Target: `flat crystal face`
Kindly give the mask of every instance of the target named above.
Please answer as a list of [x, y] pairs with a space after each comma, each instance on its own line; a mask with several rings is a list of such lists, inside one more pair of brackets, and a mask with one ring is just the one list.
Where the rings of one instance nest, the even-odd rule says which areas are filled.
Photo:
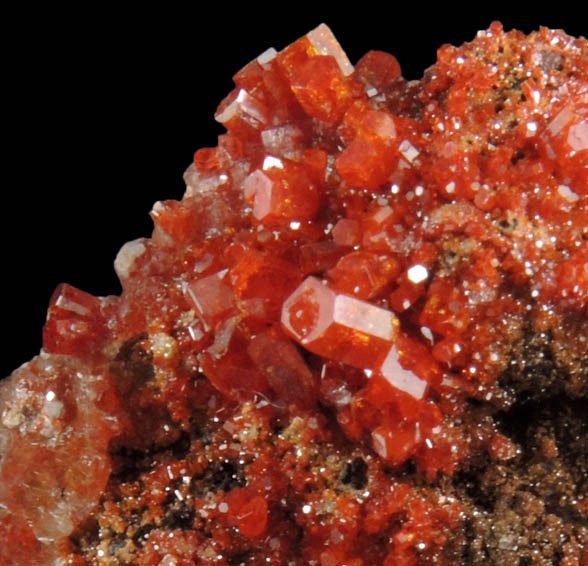
[[[151, 207], [152, 234], [125, 243], [113, 262], [123, 293], [100, 298], [71, 284], [59, 284], [49, 303], [41, 353], [0, 385], [0, 541], [0, 563], [51, 566], [294, 564], [337, 566], [449, 564], [583, 564], [586, 560], [586, 493], [588, 461], [588, 46], [585, 40], [544, 28], [527, 36], [494, 23], [468, 44], [439, 47], [437, 62], [418, 80], [406, 80], [394, 55], [374, 50], [352, 62], [324, 23], [284, 49], [264, 49], [232, 77], [235, 85], [213, 115], [224, 131], [211, 146], [198, 149], [185, 173], [182, 200], [159, 200]], [[129, 192], [155, 183], [156, 161], [144, 147]], [[185, 80], [204, 94], [213, 77], [195, 60]], [[103, 219], [100, 239], [117, 223], [113, 212]], [[88, 190], [87, 209], [99, 192]], [[94, 178], [92, 159], [84, 178]]]

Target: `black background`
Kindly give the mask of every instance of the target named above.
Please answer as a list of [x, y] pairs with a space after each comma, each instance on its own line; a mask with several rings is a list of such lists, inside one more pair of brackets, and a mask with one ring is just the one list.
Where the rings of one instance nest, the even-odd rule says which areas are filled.
[[231, 75], [270, 46], [281, 49], [322, 22], [329, 25], [354, 64], [369, 49], [385, 50], [397, 56], [406, 78], [416, 79], [435, 61], [437, 48], [444, 43], [460, 44], [473, 39], [477, 30], [487, 28], [493, 19], [502, 21], [506, 29], [516, 28], [529, 33], [540, 25], [565, 29], [571, 35], [588, 35], [581, 17], [534, 10], [515, 15], [509, 10], [447, 7], [432, 12], [421, 4], [399, 11], [393, 3], [377, 8], [359, 5], [334, 11], [298, 8], [292, 13], [285, 2], [266, 8], [248, 6], [238, 9], [209, 4], [205, 7], [200, 3], [189, 11], [157, 7], [122, 11], [86, 6], [81, 10], [33, 12], [5, 19], [4, 25], [11, 38], [3, 54], [5, 107], [3, 132], [10, 148], [4, 152], [0, 232], [2, 268], [2, 341], [0, 377], [7, 374], [39, 351], [47, 303], [55, 286], [63, 281], [100, 296], [121, 292], [111, 263], [123, 242], [151, 234], [149, 211], [156, 200], [179, 199], [183, 193], [182, 175], [197, 148], [214, 145], [222, 129], [212, 118], [218, 102], [232, 89]]

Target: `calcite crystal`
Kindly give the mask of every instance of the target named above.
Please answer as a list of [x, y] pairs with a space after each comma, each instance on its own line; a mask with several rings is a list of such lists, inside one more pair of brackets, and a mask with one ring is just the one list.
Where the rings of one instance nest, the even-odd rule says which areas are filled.
[[41, 354], [0, 384], [0, 565], [5, 566], [188, 566], [211, 565], [413, 566], [431, 564], [588, 565], [588, 41], [544, 28], [527, 36], [494, 23], [467, 45], [440, 47], [437, 61], [419, 81], [406, 81], [394, 56], [371, 50], [353, 66], [325, 24], [281, 51], [268, 50], [234, 75], [235, 88], [220, 105], [215, 118], [227, 128], [215, 148], [199, 149], [185, 174], [186, 192], [181, 201], [158, 201], [152, 209], [153, 235], [124, 244], [114, 263], [124, 291], [120, 297], [96, 297], [63, 283], [51, 298]]

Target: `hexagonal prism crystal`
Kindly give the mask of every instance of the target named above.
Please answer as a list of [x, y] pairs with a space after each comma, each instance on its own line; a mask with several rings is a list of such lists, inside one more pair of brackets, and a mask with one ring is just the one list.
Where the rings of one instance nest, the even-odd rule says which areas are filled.
[[208, 330], [213, 327], [226, 315], [235, 307], [235, 298], [232, 290], [225, 277], [228, 272], [228, 268], [217, 273], [192, 282], [188, 284], [185, 291], [186, 297], [191, 305], [194, 307], [206, 330]]
[[385, 359], [378, 371], [381, 376], [392, 386], [410, 395], [418, 401], [424, 397], [428, 384], [427, 382], [419, 377], [413, 372], [402, 367], [399, 361], [399, 354], [396, 346], [392, 346]]
[[288, 334], [303, 346], [314, 353], [360, 368], [374, 368], [389, 351], [397, 334], [398, 320], [393, 313], [369, 303], [343, 294], [337, 294], [320, 280], [311, 276], [304, 281], [284, 303], [282, 310], [282, 324]]

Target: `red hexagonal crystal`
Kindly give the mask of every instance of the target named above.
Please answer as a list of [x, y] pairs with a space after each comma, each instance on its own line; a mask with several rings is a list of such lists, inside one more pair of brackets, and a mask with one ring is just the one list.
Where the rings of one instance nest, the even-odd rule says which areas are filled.
[[106, 332], [104, 316], [101, 311], [100, 300], [93, 296], [67, 284], [61, 284], [56, 289], [51, 299], [46, 323], [43, 332], [43, 346], [47, 352], [59, 354], [76, 354], [83, 350], [93, 349], [98, 352]]
[[0, 385], [0, 565], [5, 566], [219, 566], [254, 564], [333, 566], [422, 566], [430, 564], [588, 564], [586, 473], [588, 465], [588, 42], [545, 28], [526, 36], [495, 23], [464, 47], [441, 46], [436, 64], [418, 81], [406, 81], [394, 56], [371, 50], [353, 66], [325, 24], [282, 50], [268, 49], [234, 75], [235, 88], [220, 104], [214, 118], [227, 129], [214, 148], [199, 149], [185, 174], [186, 191], [182, 201], [162, 200], [152, 207], [153, 235], [124, 244], [114, 263], [123, 288], [121, 296], [97, 298], [63, 283], [53, 293], [43, 334], [43, 351]]
[[371, 368], [392, 345], [397, 331], [398, 320], [392, 312], [343, 294], [337, 294], [315, 277], [308, 277], [284, 303], [282, 314], [282, 324], [287, 332], [306, 348], [317, 354], [361, 368]]

